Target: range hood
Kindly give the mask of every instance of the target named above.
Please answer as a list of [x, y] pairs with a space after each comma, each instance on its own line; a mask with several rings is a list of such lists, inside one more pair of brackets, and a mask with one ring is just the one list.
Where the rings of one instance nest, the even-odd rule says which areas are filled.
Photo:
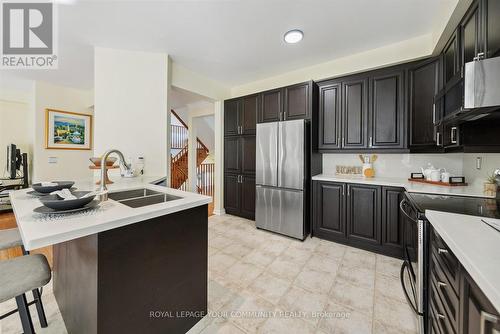
[[464, 89], [464, 109], [475, 109], [479, 108], [500, 106], [500, 57], [492, 58], [473, 61], [465, 64]]

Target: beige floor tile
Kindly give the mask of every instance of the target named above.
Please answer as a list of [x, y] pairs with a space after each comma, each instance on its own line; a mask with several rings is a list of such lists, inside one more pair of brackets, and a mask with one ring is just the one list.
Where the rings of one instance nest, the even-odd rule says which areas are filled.
[[379, 273], [399, 279], [399, 275], [401, 266], [403, 261], [402, 260], [377, 254], [376, 257], [376, 272]]
[[227, 312], [229, 320], [240, 328], [249, 333], [256, 333], [260, 326], [268, 319], [270, 314], [274, 311], [274, 306], [269, 302], [264, 299], [254, 295], [246, 291], [244, 291], [229, 303], [222, 307], [222, 311]]
[[231, 244], [221, 250], [224, 253], [232, 256], [236, 258], [241, 259], [247, 255], [252, 251], [252, 248], [242, 244]]
[[218, 252], [208, 258], [208, 267], [210, 271], [223, 272], [224, 272], [230, 267], [238, 261], [238, 259], [222, 252]]
[[336, 319], [335, 329], [334, 334], [372, 334], [372, 317], [363, 313], [355, 311], [354, 309], [348, 318]]
[[261, 246], [260, 249], [273, 255], [278, 256], [286, 250], [290, 243], [290, 240], [286, 239], [280, 236], [278, 237], [283, 238], [283, 240], [274, 240], [267, 243]]
[[376, 273], [375, 280], [375, 296], [383, 296], [394, 299], [402, 303], [406, 303], [406, 299], [403, 292], [399, 279], [391, 276], [386, 276], [382, 274]]
[[374, 319], [373, 326], [373, 334], [417, 334], [417, 330], [411, 330], [394, 327], [389, 324], [380, 322], [381, 321], [375, 320]]
[[417, 318], [407, 303], [398, 302], [391, 298], [383, 297], [377, 295], [375, 298], [374, 315], [374, 319], [381, 323], [407, 331], [416, 331], [417, 327]]
[[342, 280], [336, 280], [332, 288], [329, 296], [330, 300], [337, 304], [343, 305], [370, 316], [373, 314], [374, 300], [374, 289], [352, 284], [348, 281]]
[[228, 246], [233, 243], [234, 243], [234, 240], [222, 235], [220, 235], [213, 238], [208, 241], [208, 245], [211, 247], [219, 249], [222, 249]]
[[361, 267], [367, 269], [374, 270], [375, 268], [376, 257], [374, 253], [350, 247], [347, 247], [342, 263], [344, 265], [350, 267]]
[[210, 279], [208, 285], [208, 311], [213, 312], [218, 311], [221, 307], [237, 296], [233, 291], [222, 284], [218, 280]]
[[278, 277], [292, 282], [302, 269], [302, 268], [293, 262], [284, 260], [280, 258], [276, 258], [276, 260], [269, 265], [266, 269], [266, 273], [267, 272]]
[[375, 274], [374, 270], [367, 269], [360, 267], [348, 267], [342, 264], [339, 269], [335, 280], [342, 280], [350, 283], [356, 286], [360, 286], [369, 289], [374, 289], [375, 281]]
[[340, 265], [341, 261], [328, 257], [322, 256], [318, 256], [315, 254], [313, 254], [306, 264], [305, 267], [309, 269], [326, 272], [334, 275], [338, 272]]
[[240, 261], [229, 268], [224, 275], [227, 280], [234, 282], [234, 284], [243, 288], [247, 287], [249, 285], [262, 273], [263, 269], [253, 264]]
[[280, 301], [279, 308], [287, 311], [304, 312], [304, 319], [315, 325], [318, 323], [319, 319], [318, 314], [321, 314], [325, 308], [327, 303], [327, 295], [325, 294], [314, 293], [293, 285], [285, 294]]
[[280, 258], [297, 263], [299, 265], [304, 265], [311, 256], [312, 256], [313, 252], [307, 249], [300, 248], [296, 246], [290, 246], [284, 250], [280, 255]]
[[303, 241], [292, 239], [289, 247], [293, 247], [305, 250], [314, 251], [321, 241], [321, 239], [308, 237]]
[[243, 258], [244, 261], [250, 263], [263, 267], [266, 267], [273, 262], [276, 258], [277, 257], [273, 254], [260, 249], [254, 249], [248, 254]]
[[284, 294], [289, 288], [291, 284], [290, 281], [284, 280], [264, 272], [247, 288], [248, 291], [265, 299], [275, 305], [276, 305]]
[[283, 311], [277, 310], [276, 316], [268, 319], [261, 327], [258, 331], [259, 334], [315, 334], [315, 326], [311, 323], [300, 318], [287, 316]]
[[208, 247], [208, 256], [210, 257], [214, 255], [215, 253], [219, 252], [219, 249], [214, 248], [212, 247]]
[[[245, 334], [245, 332], [239, 328], [237, 326], [226, 319], [220, 318], [221, 319], [216, 319], [207, 325], [199, 334]], [[188, 334], [191, 334], [191, 332], [188, 332]]]
[[323, 333], [335, 333], [335, 328], [337, 324], [337, 321], [346, 321], [351, 317], [353, 310], [343, 305], [339, 305], [331, 301], [326, 305], [323, 315], [320, 319], [317, 329]]
[[332, 242], [328, 242], [322, 241], [324, 242], [320, 242], [318, 246], [316, 247], [315, 252], [327, 257], [335, 259], [340, 261], [343, 258], [346, 251], [346, 247], [343, 245], [336, 243]]
[[335, 274], [319, 271], [312, 269], [308, 268], [304, 268], [299, 274], [296, 278], [293, 284], [300, 287], [312, 292], [323, 293], [328, 294], [334, 282]]

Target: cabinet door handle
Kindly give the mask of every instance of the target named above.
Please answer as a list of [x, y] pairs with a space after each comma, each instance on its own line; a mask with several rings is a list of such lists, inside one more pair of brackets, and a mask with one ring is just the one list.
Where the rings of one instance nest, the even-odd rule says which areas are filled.
[[437, 316], [439, 320], [443, 320], [446, 319], [445, 315], [441, 314], [442, 313], [437, 313]]
[[485, 57], [485, 53], [483, 52], [481, 52], [477, 54], [476, 57], [473, 58], [474, 61], [478, 61], [484, 59]]
[[345, 147], [345, 139], [346, 138], [342, 137], [342, 147]]
[[441, 281], [438, 281], [438, 286], [439, 288], [443, 288], [447, 286], [447, 284]]
[[438, 254], [447, 254], [448, 252], [448, 250], [443, 248], [438, 248]]
[[345, 194], [345, 185], [342, 185], [342, 196], [346, 195]]
[[451, 130], [450, 139], [451, 143], [456, 144], [457, 144], [457, 127], [452, 127]]
[[371, 135], [369, 138], [369, 147], [372, 147], [373, 145], [373, 139]]
[[347, 196], [350, 196], [350, 185], [347, 185]]
[[483, 311], [481, 311], [480, 320], [480, 333], [483, 334], [487, 334], [486, 329], [486, 322], [489, 322], [495, 324], [499, 321], [498, 317], [493, 314]]
[[433, 121], [434, 126], [436, 123], [436, 106], [434, 102], [433, 105], [433, 119], [432, 117]]
[[441, 136], [440, 132], [437, 132], [436, 135], [436, 144], [437, 146], [441, 146]]

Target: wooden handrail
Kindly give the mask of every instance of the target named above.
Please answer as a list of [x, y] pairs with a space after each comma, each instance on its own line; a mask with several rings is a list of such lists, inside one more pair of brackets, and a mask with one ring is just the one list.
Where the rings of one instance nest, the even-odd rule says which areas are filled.
[[187, 130], [188, 128], [187, 124], [179, 117], [179, 116], [172, 108], [171, 111], [171, 112], [179, 121]]

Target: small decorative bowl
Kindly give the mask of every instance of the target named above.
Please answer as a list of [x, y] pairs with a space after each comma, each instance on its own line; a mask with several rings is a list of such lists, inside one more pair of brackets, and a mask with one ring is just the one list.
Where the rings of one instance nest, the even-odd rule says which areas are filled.
[[65, 200], [57, 195], [50, 195], [43, 197], [39, 199], [41, 203], [45, 206], [55, 210], [70, 210], [80, 208], [86, 205], [92, 201], [95, 197], [95, 195], [88, 196], [86, 197], [82, 197], [89, 193], [88, 191], [75, 191], [71, 193], [77, 198], [75, 199], [69, 199]]
[[75, 182], [71, 181], [54, 181], [54, 185], [46, 186], [42, 186], [42, 184], [40, 183], [36, 183], [32, 185], [33, 190], [39, 193], [45, 194], [64, 189], [69, 189], [73, 186]]
[[[95, 157], [89, 159], [96, 167], [100, 167], [101, 165], [101, 158]], [[117, 161], [117, 158], [113, 157], [108, 157], [106, 161], [106, 166], [110, 167], [111, 166]]]

